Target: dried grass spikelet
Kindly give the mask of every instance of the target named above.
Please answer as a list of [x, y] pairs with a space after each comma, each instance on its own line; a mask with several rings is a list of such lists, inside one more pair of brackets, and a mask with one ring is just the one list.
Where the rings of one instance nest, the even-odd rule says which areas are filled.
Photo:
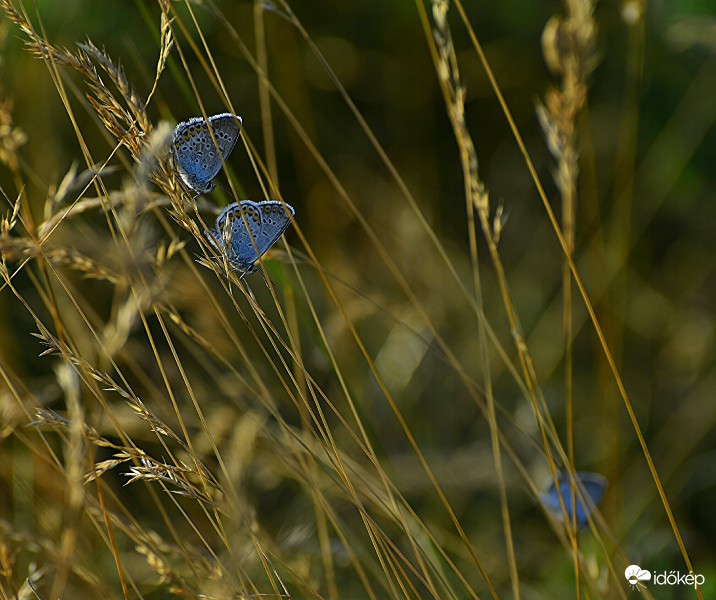
[[548, 66], [555, 75], [564, 75], [571, 69], [578, 69], [582, 71], [580, 78], [586, 77], [593, 69], [595, 65], [595, 53], [596, 25], [593, 18], [593, 6], [590, 0], [581, 0], [569, 4], [570, 12], [568, 16], [553, 15], [548, 21], [543, 31], [542, 40], [543, 55]]
[[161, 482], [167, 492], [192, 498], [208, 506], [217, 507], [216, 499], [224, 496], [220, 489], [214, 485], [200, 485], [200, 483], [207, 484], [207, 479], [201, 476], [207, 472], [201, 474], [187, 464], [170, 464], [155, 459], [145, 454], [140, 460], [138, 465], [133, 465], [125, 475], [128, 477], [127, 485], [140, 480]]
[[85, 279], [89, 279], [107, 281], [113, 284], [119, 283], [122, 279], [119, 274], [109, 269], [104, 265], [97, 262], [93, 259], [73, 249], [55, 248], [46, 252], [45, 255], [50, 262], [55, 265], [60, 265], [81, 273]]
[[[106, 52], [97, 48], [91, 40], [77, 44], [78, 49], [76, 53], [53, 45], [40, 35], [29, 20], [25, 12], [18, 11], [9, 0], [0, 0], [0, 6], [11, 21], [15, 23], [28, 38], [26, 43], [31, 53], [45, 61], [50, 65], [70, 68], [80, 73], [84, 78], [90, 90], [87, 98], [109, 132], [123, 145], [127, 147], [133, 157], [138, 161], [141, 152], [142, 138], [151, 132], [152, 125], [146, 111], [146, 106], [139, 95], [130, 84], [122, 68], [114, 62]], [[164, 36], [163, 57], [161, 63], [166, 65], [166, 57], [172, 46], [170, 37]], [[114, 88], [114, 92], [106, 85], [100, 74], [100, 69]]]
[[0, 219], [0, 236], [3, 238], [7, 238], [11, 230], [16, 226], [20, 209], [22, 195], [18, 195], [12, 211], [9, 215], [3, 215]]
[[135, 547], [138, 554], [144, 556], [150, 569], [159, 575], [161, 583], [169, 585], [169, 592], [181, 597], [187, 598], [191, 598], [195, 597], [194, 593], [189, 590], [181, 576], [179, 576], [161, 556], [146, 544], [139, 542]]
[[143, 420], [150, 425], [152, 431], [161, 436], [169, 438], [183, 450], [187, 455], [191, 455], [194, 461], [194, 468], [190, 470], [198, 476], [194, 479], [207, 483], [212, 487], [216, 488], [217, 492], [222, 493], [218, 482], [213, 475], [196, 457], [189, 446], [175, 433], [171, 427], [162, 420], [137, 397], [128, 399], [128, 403], [131, 409]]
[[[137, 167], [135, 173], [135, 178], [139, 185], [143, 185], [147, 181], [152, 180], [156, 183], [161, 183], [167, 180], [170, 172], [166, 164], [169, 154], [169, 148], [173, 135], [173, 128], [167, 121], [161, 121], [151, 132], [147, 137], [140, 153]], [[160, 177], [163, 173], [164, 177]]]
[[23, 131], [13, 124], [12, 111], [12, 102], [3, 100], [0, 104], [0, 163], [4, 164], [13, 172], [17, 171], [18, 165], [17, 150], [25, 143], [27, 138]]
[[[167, 142], [171, 135], [171, 127], [166, 124], [160, 124], [156, 137], [146, 109], [174, 47], [170, 1], [163, 0], [159, 2], [161, 10], [161, 42], [154, 84], [145, 102], [133, 88], [120, 65], [103, 49], [98, 48], [90, 39], [78, 44], [75, 53], [50, 43], [34, 28], [22, 6], [20, 11], [15, 8], [10, 0], [0, 0], [0, 7], [27, 37], [26, 43], [31, 53], [45, 61], [52, 69], [67, 67], [76, 71], [83, 77], [89, 88], [87, 98], [107, 130], [115, 137], [118, 143], [126, 147], [139, 166], [136, 173], [138, 182], [150, 180], [159, 185], [163, 192], [171, 198], [179, 217], [180, 224], [188, 222], [180, 206], [178, 186], [165, 159]], [[8, 148], [16, 147], [22, 139], [19, 131], [8, 138]], [[46, 216], [48, 220], [53, 216], [52, 203]], [[196, 227], [189, 227], [192, 232], [201, 235]], [[7, 159], [13, 156], [8, 152]]]
[[589, 0], [579, 0], [568, 4], [568, 14], [564, 16], [556, 15], [550, 18], [543, 31], [542, 42], [545, 61], [553, 73], [560, 75], [561, 85], [548, 90], [544, 102], [537, 105], [537, 114], [550, 151], [557, 162], [554, 178], [563, 196], [567, 198], [574, 187], [578, 171], [578, 153], [575, 126], [576, 119], [586, 100], [588, 91], [588, 79], [596, 64], [595, 46], [596, 25], [593, 19], [593, 3]]
[[[26, 426], [28, 426], [40, 428], [44, 430], [59, 431], [65, 431], [70, 427], [71, 423], [69, 419], [50, 409], [40, 408], [35, 410], [35, 419]], [[98, 447], [110, 448], [119, 450], [124, 448], [113, 443], [98, 434], [96, 429], [84, 422], [83, 423], [83, 437]]]
[[[97, 112], [106, 127], [117, 139], [121, 143], [127, 147], [135, 160], [139, 160], [141, 149], [140, 139], [152, 130], [152, 126], [147, 114], [145, 105], [139, 95], [129, 83], [122, 68], [114, 63], [106, 52], [97, 48], [89, 39], [86, 43], [79, 43], [77, 56], [86, 67], [86, 71], [92, 74], [89, 85], [93, 95], [88, 95], [88, 99]], [[93, 64], [93, 60], [98, 63], [117, 90], [123, 101], [119, 101], [104, 84]]]
[[435, 24], [433, 35], [438, 56], [437, 73], [447, 97], [447, 105], [458, 144], [463, 158], [469, 190], [469, 198], [480, 216], [485, 235], [493, 242], [496, 238], [489, 222], [489, 194], [479, 175], [477, 153], [466, 121], [465, 110], [466, 89], [462, 86], [458, 63], [447, 18], [449, 3], [445, 0], [432, 0], [432, 11]]
[[74, 161], [58, 186], [50, 186], [45, 204], [44, 213], [45, 222], [41, 223], [38, 230], [41, 239], [63, 219], [69, 216], [71, 210], [73, 216], [94, 208], [106, 207], [116, 202], [117, 198], [112, 198], [112, 194], [102, 199], [94, 198], [87, 198], [74, 202], [72, 206], [63, 210], [59, 209], [61, 205], [70, 195], [76, 194], [82, 196], [96, 178], [101, 178], [117, 171], [118, 166], [95, 165], [78, 173], [77, 163]]

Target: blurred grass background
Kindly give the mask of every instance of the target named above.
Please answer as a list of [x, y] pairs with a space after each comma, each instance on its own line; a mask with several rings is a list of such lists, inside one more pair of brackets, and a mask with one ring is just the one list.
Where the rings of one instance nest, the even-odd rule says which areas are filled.
[[[716, 12], [710, 2], [612, 3], [531, 3], [361, 3], [141, 2], [4, 2], [0, 30], [0, 183], [4, 195], [0, 308], [0, 589], [4, 598], [272, 598], [627, 597], [624, 568], [633, 562], [653, 571], [693, 570], [706, 576], [703, 598], [716, 596], [716, 491], [714, 371], [716, 84]], [[209, 250], [201, 231], [232, 198], [222, 188], [195, 200], [178, 188], [166, 150], [174, 123], [226, 111], [243, 117], [243, 136], [217, 180], [241, 199], [281, 198], [296, 208], [296, 223], [263, 262], [264, 272], [241, 280], [195, 262]], [[594, 524], [576, 536], [541, 510], [536, 494], [565, 466], [605, 474], [610, 486]], [[623, 395], [564, 258], [565, 254], [469, 30], [473, 29], [569, 247], [627, 394]], [[634, 413], [667, 502], [660, 495], [627, 407]], [[699, 597], [695, 590], [651, 587], [654, 597]]]

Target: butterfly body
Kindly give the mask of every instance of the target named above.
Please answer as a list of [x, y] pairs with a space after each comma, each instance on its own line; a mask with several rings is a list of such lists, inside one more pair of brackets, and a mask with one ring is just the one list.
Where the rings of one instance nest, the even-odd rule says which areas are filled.
[[[179, 174], [186, 185], [197, 194], [210, 192], [214, 187], [211, 181], [220, 171], [223, 163], [228, 157], [235, 145], [240, 133], [242, 121], [240, 117], [230, 113], [221, 113], [208, 118], [208, 123], [201, 117], [196, 117], [178, 124], [174, 132], [172, 143], [172, 150]], [[209, 130], [209, 125], [213, 133], [213, 137]]]
[[249, 200], [245, 200], [238, 203], [232, 203], [223, 210], [217, 218], [215, 228], [209, 230], [208, 240], [227, 258], [229, 266], [248, 275], [256, 270], [254, 263], [283, 235], [295, 213], [292, 206], [276, 201], [269, 201], [257, 203]]

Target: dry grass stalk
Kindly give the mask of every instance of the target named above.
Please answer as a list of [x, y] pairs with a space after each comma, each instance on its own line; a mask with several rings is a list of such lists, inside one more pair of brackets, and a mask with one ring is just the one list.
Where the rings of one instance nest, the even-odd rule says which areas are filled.
[[[558, 164], [553, 176], [561, 198], [562, 212], [562, 228], [567, 256], [564, 257], [562, 278], [565, 398], [567, 429], [567, 451], [570, 464], [574, 464], [573, 403], [572, 300], [572, 277], [569, 259], [573, 255], [575, 243], [577, 189], [579, 153], [576, 120], [587, 99], [588, 79], [595, 65], [594, 48], [596, 29], [592, 14], [593, 6], [591, 0], [571, 0], [565, 3], [567, 16], [553, 16], [545, 26], [542, 39], [544, 57], [550, 69], [561, 77], [560, 89], [552, 88], [547, 92], [545, 104], [537, 104], [537, 113], [549, 150]], [[575, 558], [578, 554], [576, 536], [572, 536]], [[579, 565], [575, 562], [577, 573], [579, 580]], [[572, 525], [576, 532], [576, 521]]]
[[[458, 63], [447, 18], [449, 6], [448, 0], [432, 0], [432, 13], [435, 26], [433, 32], [438, 58], [436, 68], [455, 136], [460, 150], [467, 206], [468, 228], [473, 269], [474, 285], [478, 306], [482, 306], [482, 298], [473, 211], [476, 210], [500, 283], [504, 302], [511, 322], [514, 336], [519, 331], [509, 297], [497, 246], [502, 228], [501, 219], [490, 220], [489, 194], [479, 175], [477, 154], [466, 122], [464, 101], [466, 94], [461, 82]], [[519, 582], [501, 454], [498, 427], [496, 419], [495, 404], [491, 383], [487, 344], [483, 321], [478, 315], [481, 353], [486, 380], [486, 391], [491, 442], [501, 500], [503, 530], [505, 539], [512, 591], [515, 598], [520, 599]], [[488, 578], [488, 586], [492, 589]]]

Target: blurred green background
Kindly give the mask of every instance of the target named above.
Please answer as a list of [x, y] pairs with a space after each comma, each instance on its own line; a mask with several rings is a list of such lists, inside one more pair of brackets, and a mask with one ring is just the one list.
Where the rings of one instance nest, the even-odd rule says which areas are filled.
[[[167, 215], [162, 189], [149, 185], [141, 201], [160, 208], [132, 215], [129, 250], [124, 254], [98, 208], [66, 218], [46, 246], [78, 252], [122, 277], [95, 281], [69, 265], [5, 255], [19, 299], [6, 284], [0, 295], [3, 430], [0, 439], [0, 509], [5, 597], [12, 597], [32, 569], [46, 570], [37, 582], [42, 597], [93, 597], [100, 589], [121, 598], [116, 559], [136, 585], [129, 597], [171, 597], [180, 586], [136, 549], [135, 539], [118, 525], [116, 554], [97, 515], [70, 517], [71, 450], [66, 432], [28, 425], [38, 407], [69, 415], [60, 357], [43, 357], [30, 307], [54, 334], [59, 319], [74, 350], [95, 368], [125, 382], [150, 410], [180, 433], [182, 420], [201, 460], [227, 486], [218, 456], [223, 457], [238, 495], [225, 549], [206, 514], [186, 498], [174, 505], [159, 488], [126, 483], [127, 463], [105, 472], [108, 509], [167, 539], [195, 544], [204, 560], [225, 564], [256, 551], [237, 530], [253, 522], [292, 597], [368, 597], [340, 539], [328, 532], [329, 551], [315, 540], [325, 525], [314, 490], [336, 510], [371, 581], [385, 581], [359, 513], [315, 445], [296, 450], [286, 428], [307, 434], [312, 378], [337, 448], [357, 465], [347, 478], [366, 490], [368, 510], [403, 551], [410, 553], [401, 528], [385, 516], [377, 474], [341, 418], [357, 431], [358, 417], [384, 472], [482, 598], [490, 595], [349, 328], [351, 322], [500, 597], [512, 597], [489, 426], [473, 396], [486, 385], [476, 315], [460, 284], [473, 293], [464, 186], [459, 154], [419, 11], [411, 2], [300, 2], [290, 7], [385, 151], [458, 276], [453, 277], [397, 182], [295, 23], [278, 6], [261, 12], [251, 2], [192, 3], [199, 30], [183, 3], [173, 3], [175, 36], [199, 95], [194, 92], [175, 46], [146, 113], [155, 125], [201, 115], [233, 110], [243, 118], [243, 134], [264, 162], [275, 147], [275, 176], [282, 198], [294, 206], [301, 236], [291, 227], [286, 234], [298, 270], [279, 246], [267, 269], [289, 323], [286, 327], [261, 274], [245, 280], [286, 346], [274, 345], [235, 283], [236, 306], [212, 272], [192, 265], [201, 245]], [[706, 576], [705, 598], [716, 592], [716, 435], [715, 368], [716, 235], [716, 11], [711, 2], [651, 2], [636, 23], [626, 23], [637, 2], [606, 2], [595, 5], [596, 53], [585, 106], [575, 120], [580, 149], [575, 261], [606, 336], [695, 571]], [[466, 117], [493, 212], [500, 204], [506, 217], [498, 246], [509, 288], [544, 397], [563, 445], [566, 439], [561, 250], [511, 130], [455, 7], [448, 16], [465, 93]], [[601, 511], [609, 531], [579, 537], [591, 596], [622, 598], [628, 585], [606, 574], [610, 563], [619, 577], [630, 562], [655, 571], [688, 571], [624, 405], [581, 300], [575, 290], [573, 368], [575, 468], [603, 473], [610, 483]], [[30, 55], [19, 27], [4, 15], [0, 21], [0, 82], [5, 148], [11, 126], [23, 131], [16, 172], [3, 153], [0, 179], [8, 214], [20, 194], [24, 221], [8, 237], [32, 237], [47, 214], [47, 201], [74, 163], [86, 169], [75, 128], [52, 77], [51, 64]], [[560, 542], [526, 483], [543, 490], [550, 478], [532, 407], [492, 343], [488, 359], [500, 430], [525, 471], [502, 454], [520, 587], [525, 598], [568, 597], [576, 593], [571, 549]], [[564, 9], [560, 4], [511, 1], [464, 6], [555, 213], [561, 212], [554, 168], [534, 107], [559, 80], [546, 66], [540, 41], [546, 22]], [[73, 51], [88, 38], [120, 66], [142, 99], [151, 90], [159, 52], [160, 3], [39, 0], [25, 7], [36, 30], [56, 47]], [[98, 400], [86, 384], [77, 384], [87, 424], [118, 445], [123, 431], [141, 449], [161, 461], [170, 452], [117, 393]], [[97, 164], [109, 158], [116, 145], [86, 99], [87, 85], [76, 71], [58, 66], [76, 125]], [[496, 279], [478, 227], [485, 316], [513, 366], [519, 363]], [[257, 586], [206, 588], [188, 556], [166, 550], [165, 559], [195, 593], [272, 593], [255, 556], [241, 572]], [[241, 198], [266, 199], [245, 146], [238, 144], [227, 164]], [[109, 161], [117, 170], [101, 178], [120, 206], [132, 194], [137, 168], [123, 147]], [[258, 22], [264, 26], [267, 78], [282, 102], [262, 103], [258, 75], [241, 48], [256, 56]], [[232, 105], [227, 105], [188, 40], [200, 47], [203, 34]], [[64, 588], [55, 577], [68, 530], [77, 532], [71, 572]], [[417, 310], [360, 220], [368, 224], [425, 311]], [[205, 222], [231, 199], [219, 188], [199, 203]], [[185, 242], [188, 260], [175, 256], [160, 264], [152, 257], [173, 238]], [[314, 482], [300, 475], [302, 451], [322, 465]], [[377, 587], [376, 597], [432, 597], [419, 581], [413, 594]], [[153, 310], [175, 312], [198, 336], [187, 335], [179, 324], [159, 321]], [[305, 237], [336, 294], [331, 297], [306, 253]], [[441, 345], [442, 339], [474, 383], [471, 393]], [[76, 308], [80, 306], [112, 352], [113, 365]], [[281, 104], [290, 110], [319, 153], [309, 151]], [[655, 597], [695, 597], [694, 591], [650, 589]], [[94, 463], [110, 458], [115, 450], [97, 447]], [[61, 205], [78, 199], [83, 186], [76, 186]], [[302, 367], [289, 357], [292, 335]], [[267, 145], [264, 122], [272, 123], [273, 143]], [[326, 552], [333, 555], [334, 583], [326, 565]], [[150, 281], [146, 299], [136, 273]], [[199, 420], [192, 397], [201, 405], [205, 422]], [[81, 198], [97, 197], [92, 187]]]

